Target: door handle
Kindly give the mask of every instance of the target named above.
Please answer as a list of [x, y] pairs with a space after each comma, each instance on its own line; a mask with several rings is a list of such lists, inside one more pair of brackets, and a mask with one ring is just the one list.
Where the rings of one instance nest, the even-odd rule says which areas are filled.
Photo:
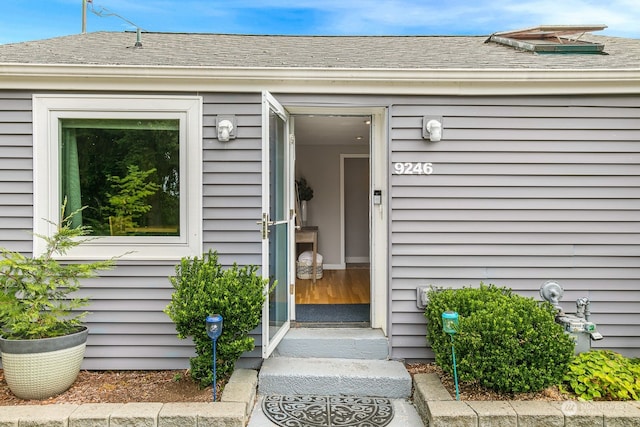
[[262, 218], [261, 220], [256, 222], [257, 224], [261, 226], [261, 235], [263, 240], [265, 240], [268, 238], [269, 228], [268, 230], [269, 222], [269, 217], [267, 213], [263, 213]]
[[288, 220], [274, 221], [269, 221], [269, 216], [267, 213], [263, 213], [263, 215], [262, 220], [257, 221], [256, 224], [260, 225], [261, 229], [262, 239], [266, 239], [268, 238], [269, 230], [270, 232], [269, 227], [276, 225], [287, 224], [290, 222]]

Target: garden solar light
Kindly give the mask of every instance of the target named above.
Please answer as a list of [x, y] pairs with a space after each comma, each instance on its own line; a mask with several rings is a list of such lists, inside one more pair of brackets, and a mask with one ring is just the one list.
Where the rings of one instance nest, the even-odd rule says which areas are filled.
[[453, 336], [457, 331], [459, 322], [459, 316], [457, 312], [450, 311], [442, 312], [442, 317], [443, 329], [445, 333], [449, 334], [451, 339], [452, 357], [453, 364], [455, 385], [456, 391], [456, 400], [460, 400], [459, 394], [459, 390], [457, 374], [457, 370], [454, 345]]
[[216, 399], [216, 346], [217, 340], [220, 336], [222, 332], [223, 324], [223, 320], [222, 316], [218, 314], [214, 314], [206, 318], [206, 324], [207, 334], [212, 340], [212, 344], [213, 360], [212, 364], [213, 370], [213, 378], [212, 382], [213, 394], [213, 400], [215, 403]]

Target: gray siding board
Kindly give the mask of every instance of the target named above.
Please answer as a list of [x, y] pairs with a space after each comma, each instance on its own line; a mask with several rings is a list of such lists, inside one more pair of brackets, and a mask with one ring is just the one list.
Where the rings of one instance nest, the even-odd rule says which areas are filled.
[[525, 279], [540, 278], [540, 285], [551, 278], [559, 280], [566, 279], [585, 279], [596, 278], [605, 281], [611, 279], [631, 279], [637, 277], [638, 268], [612, 268], [604, 267], [582, 268], [575, 268], [571, 266], [561, 267], [528, 267], [528, 266], [509, 268], [487, 266], [479, 267], [439, 267], [421, 266], [417, 267], [393, 267], [392, 274], [399, 278], [413, 278], [423, 280], [433, 279], [437, 282], [451, 278], [466, 278], [470, 284], [472, 279], [477, 279], [476, 284], [482, 280], [487, 282], [492, 279], [496, 281], [517, 280]]
[[[575, 311], [575, 298], [583, 296], [591, 297], [593, 318], [599, 322], [605, 338], [597, 346], [606, 346], [607, 334], [615, 338], [610, 345], [631, 355], [640, 356], [638, 346], [624, 344], [624, 340], [637, 340], [640, 334], [637, 294], [640, 290], [640, 191], [640, 101], [638, 97], [586, 96], [582, 97], [456, 97], [408, 97], [395, 99], [391, 111], [391, 162], [432, 162], [434, 173], [429, 176], [390, 176], [391, 211], [390, 216], [392, 354], [398, 357], [411, 357], [421, 353], [421, 339], [424, 334], [424, 320], [415, 304], [415, 287], [429, 284], [448, 287], [477, 286], [480, 281], [513, 288], [521, 294], [539, 299], [538, 288], [548, 279], [558, 280], [565, 288], [564, 310]], [[421, 136], [423, 116], [442, 116], [443, 140], [437, 143], [425, 142]], [[406, 325], [413, 320], [419, 328], [413, 330]]]
[[208, 229], [223, 230], [251, 231], [256, 231], [258, 230], [256, 222], [260, 217], [256, 217], [248, 219], [237, 219], [215, 220], [209, 220], [205, 221], [207, 225]]
[[32, 205], [33, 201], [33, 194], [18, 194], [6, 192], [5, 193], [4, 189], [9, 186], [2, 186], [0, 189], [0, 206], [23, 206], [24, 208], [25, 215], [32, 215], [33, 211]]
[[255, 234], [260, 232], [259, 230], [245, 231], [227, 230], [229, 231], [216, 231], [214, 240], [218, 243], [236, 242], [240, 243], [241, 242], [247, 243], [245, 242], [255, 243]]
[[6, 194], [23, 194], [33, 192], [33, 183], [29, 182], [23, 182], [17, 181], [19, 182], [13, 182], [9, 185], [5, 185], [1, 191]]
[[98, 357], [105, 358], [120, 358], [123, 352], [135, 354], [135, 358], [151, 358], [156, 357], [175, 358], [184, 360], [195, 355], [193, 347], [189, 346], [182, 346], [170, 345], [162, 346], [154, 343], [154, 345], [146, 345], [130, 346], [114, 345], [113, 344], [101, 346], [92, 345], [87, 347], [85, 355], [86, 358]]
[[[31, 133], [31, 124], [29, 121], [24, 123], [3, 123], [3, 132], [10, 134], [18, 135], [20, 134], [25, 135]], [[0, 121], [3, 120], [3, 117], [0, 117]]]
[[[517, 116], [511, 117], [499, 116], [474, 116], [476, 117], [446, 115], [446, 128], [462, 129], [469, 130], [494, 129], [498, 127], [504, 129], [543, 130], [584, 130], [603, 131], [603, 129], [626, 130], [632, 130], [637, 132], [637, 111], [630, 109], [628, 111], [629, 117], [622, 117], [617, 114], [607, 117], [598, 117], [598, 120], [593, 120], [594, 117], [578, 116], [550, 117], [529, 117]], [[411, 116], [394, 118], [393, 123], [394, 128], [414, 129], [421, 126], [422, 117]]]
[[[622, 141], [630, 141], [637, 140], [638, 130], [602, 130], [598, 131], [590, 130], [565, 130], [553, 129], [549, 130], [541, 129], [488, 129], [484, 130], [470, 129], [462, 129], [448, 128], [446, 118], [443, 118], [443, 124], [444, 128], [443, 133], [448, 138], [456, 140], [461, 139], [481, 141], [488, 141], [499, 140], [512, 141], [518, 139], [526, 141], [580, 141], [584, 140], [599, 141], [605, 142], [614, 139]], [[410, 140], [422, 135], [415, 129], [398, 129], [395, 133], [394, 138]]]
[[[203, 156], [204, 163], [203, 166], [203, 172], [216, 171], [218, 163], [223, 168], [227, 167], [227, 162], [255, 162], [261, 162], [262, 154], [260, 148], [260, 140], [252, 141], [248, 141], [244, 143], [235, 140], [231, 142], [233, 150], [228, 147], [221, 147], [217, 140], [204, 143], [206, 149]], [[213, 150], [214, 147], [221, 151]], [[255, 172], [255, 163], [253, 169]], [[215, 164], [208, 163], [215, 162]]]
[[[501, 141], [503, 140], [491, 141], [490, 144], [485, 141], [467, 140], [448, 140], [447, 149], [450, 152], [467, 152], [482, 151], [487, 153], [509, 151], [525, 155], [531, 152], [532, 150], [550, 153], [572, 153], [577, 151], [587, 153], [603, 153], [616, 152], [623, 153], [628, 152], [632, 153], [637, 152], [635, 141], [592, 141], [588, 139], [580, 141], [561, 141], [557, 140], [545, 141], [535, 141], [535, 144], [524, 144], [520, 143], [516, 144], [512, 141]], [[394, 143], [394, 150], [397, 146], [398, 151], [411, 151], [412, 142], [408, 140], [396, 140]]]
[[483, 210], [497, 209], [504, 210], [539, 210], [543, 205], [546, 211], [562, 210], [581, 211], [586, 210], [623, 211], [627, 210], [634, 211], [640, 209], [640, 199], [612, 199], [596, 200], [587, 198], [566, 200], [562, 199], [512, 199], [508, 200], [498, 199], [470, 199], [460, 200], [445, 198], [439, 198], [399, 197], [393, 200], [397, 205], [396, 209], [428, 209], [436, 212], [440, 209]]
[[[532, 166], [539, 164], [558, 164], [563, 165], [568, 163], [579, 164], [636, 164], [640, 163], [640, 154], [634, 153], [571, 153], [571, 162], [567, 162], [567, 153], [545, 153], [529, 152], [525, 154], [521, 153], [498, 153], [468, 152], [430, 152], [423, 155], [436, 164], [442, 163], [455, 164], [464, 163], [483, 164], [513, 164], [517, 165], [521, 163]], [[633, 141], [640, 139], [640, 131], [634, 133]], [[410, 178], [410, 176], [401, 176], [400, 178]], [[480, 145], [477, 149], [481, 150]], [[611, 134], [607, 137], [611, 138]]]
[[[584, 222], [591, 221], [614, 222], [628, 222], [637, 219], [637, 213], [632, 210], [607, 210], [603, 209], [599, 210], [543, 210], [538, 209], [526, 210], [521, 210], [511, 209], [507, 210], [487, 209], [483, 209], [474, 211], [475, 221], [495, 221], [512, 220], [515, 213], [518, 215], [517, 221], [557, 221], [564, 222], [575, 221]], [[435, 221], [463, 221], [468, 219], [468, 214], [459, 210], [431, 208], [428, 215], [430, 220]], [[424, 214], [424, 210], [413, 207], [399, 211], [393, 211], [392, 218], [399, 221], [406, 220], [410, 220], [421, 214]]]
[[4, 169], [0, 171], [0, 183], [21, 182], [32, 182], [32, 174], [30, 171], [20, 170], [12, 170]]
[[640, 256], [640, 248], [633, 245], [577, 245], [563, 244], [552, 245], [548, 244], [532, 245], [525, 244], [519, 245], [467, 245], [463, 247], [455, 245], [437, 245], [424, 244], [424, 236], [417, 235], [415, 240], [405, 241], [406, 245], [394, 247], [393, 255], [437, 255], [476, 256], [479, 252], [486, 256], [520, 256], [524, 255], [537, 256], [610, 256], [635, 257]]
[[[189, 368], [189, 362], [187, 358], [178, 358], [173, 356], [163, 357], [159, 354], [155, 354], [150, 357], [145, 358], [132, 356], [126, 360], [126, 370], [174, 370], [178, 369], [180, 370]], [[95, 355], [91, 358], [85, 358], [81, 369], [100, 371], [111, 370], [123, 370], [123, 364], [122, 358], [103, 358], [99, 355]], [[123, 349], [122, 353], [130, 353], [135, 355], [135, 352], [130, 349]]]
[[[445, 233], [433, 232], [426, 234], [415, 233], [415, 238], [419, 238], [423, 241], [428, 241], [432, 244], [467, 244], [471, 245], [484, 244], [520, 244], [524, 242], [528, 244], [601, 244], [606, 245], [615, 243], [606, 243], [615, 240], [621, 244], [626, 245], [632, 245], [637, 243], [640, 236], [636, 233], [614, 234], [610, 233], [590, 234], [582, 234], [578, 233], [574, 234], [546, 233], [483, 233], [479, 232], [475, 233]], [[406, 230], [406, 233], [411, 233], [411, 230]]]
[[[160, 336], [140, 334], [131, 334], [123, 337], [119, 342], [119, 346], [152, 346], [156, 345], [161, 346], [176, 346], [189, 347], [193, 352], [193, 341], [189, 339], [175, 341], [174, 337], [166, 336]], [[88, 345], [103, 346], [113, 345], [113, 343], [109, 336], [104, 334], [91, 334], [87, 340]]]
[[226, 173], [209, 173], [205, 174], [204, 185], [220, 185], [229, 184], [229, 182], [233, 182], [237, 186], [252, 185], [257, 186], [261, 185], [261, 173]]
[[585, 199], [593, 198], [604, 199], [615, 199], [634, 198], [638, 193], [638, 189], [633, 187], [609, 187], [605, 188], [563, 187], [548, 187], [544, 188], [532, 186], [524, 187], [511, 187], [507, 186], [499, 187], [477, 187], [473, 186], [461, 187], [450, 186], [436, 187], [412, 186], [401, 186], [396, 184], [397, 192], [400, 197], [407, 197], [412, 194], [416, 197], [457, 198], [465, 199], [472, 198], [498, 199], [503, 198], [514, 199], [536, 199], [559, 198], [566, 199], [570, 198]]
[[32, 167], [32, 160], [29, 158], [23, 158], [22, 156], [16, 157], [12, 156], [10, 150], [1, 149], [3, 157], [7, 151], [7, 154], [5, 158], [0, 159], [0, 169], [19, 170], [21, 169], [26, 170], [30, 170]]
[[[405, 232], [411, 231], [429, 233], [433, 232], [470, 233], [515, 233], [521, 231], [523, 221], [516, 222], [508, 221], [484, 221], [452, 222], [432, 220], [427, 223], [419, 221], [398, 221], [398, 231]], [[554, 233], [585, 233], [587, 229], [589, 234], [604, 233], [625, 233], [634, 234], [638, 233], [637, 225], [632, 222], [614, 222], [610, 223], [578, 221], [573, 222], [565, 221], [556, 221], [538, 222], [529, 221], [527, 229], [527, 233], [537, 233], [541, 232]]]
[[[31, 147], [32, 142], [32, 138], [30, 134], [28, 135], [20, 135], [4, 134], [0, 134], [0, 147], [7, 147], [11, 146], [18, 147], [24, 147], [26, 146]], [[0, 123], [0, 126], [4, 126], [4, 124]]]
[[[512, 117], [521, 118], [531, 117], [536, 118], [591, 118], [595, 119], [628, 117], [633, 118], [640, 117], [637, 108], [637, 96], [621, 96], [617, 98], [604, 96], [600, 97], [569, 97], [499, 97], [492, 98], [486, 97], [435, 97], [393, 98], [394, 110], [391, 123], [395, 125], [397, 119], [405, 117], [421, 117], [425, 115], [441, 115], [445, 117], [501, 117], [508, 118]], [[416, 110], [425, 113], [417, 115]], [[573, 106], [567, 104], [576, 102]]]
[[209, 173], [222, 174], [243, 174], [247, 173], [252, 174], [256, 174], [255, 163], [246, 161], [233, 161], [229, 160], [224, 162], [218, 162], [214, 165], [207, 163], [203, 169], [205, 174]]
[[255, 219], [261, 217], [261, 209], [258, 207], [245, 208], [239, 207], [234, 208], [228, 207], [219, 207], [213, 208], [205, 209], [204, 213], [206, 220], [231, 219]]
[[[528, 268], [552, 268], [570, 265], [574, 268], [588, 268], [602, 261], [602, 257], [574, 256], [527, 256], [525, 261], [514, 256], [488, 255], [460, 256], [430, 256], [406, 255], [398, 256], [394, 255], [393, 264], [398, 267], [409, 267], [415, 265], [430, 268], [455, 267], [486, 267], [507, 268], [511, 267]], [[633, 257], [610, 257], [606, 260], [608, 268], [628, 268], [632, 270], [637, 267], [637, 259]]]
[[261, 186], [253, 184], [249, 185], [237, 185], [233, 184], [215, 185], [208, 184], [210, 185], [205, 185], [203, 193], [205, 197], [216, 197], [220, 196], [224, 197], [237, 195], [240, 196], [253, 196], [257, 198], [261, 197]]
[[[158, 324], [159, 323], [147, 323], [137, 322], [129, 324], [125, 323], [105, 322], [104, 323], [87, 321], [87, 325], [90, 330], [89, 337], [104, 335], [106, 342], [116, 343], [130, 336], [142, 335], [146, 335], [151, 337], [155, 336], [162, 340], [171, 340], [177, 345], [182, 345], [185, 341], [177, 339], [177, 334], [174, 324], [170, 322]], [[114, 342], [114, 336], [118, 336], [118, 340]], [[123, 369], [129, 369], [124, 366]]]
[[[445, 175], [446, 169], [439, 169], [441, 175], [433, 175], [429, 177], [429, 183], [430, 187], [442, 187], [466, 185], [473, 187], [521, 187], [530, 186], [534, 181], [538, 186], [551, 187], [567, 187], [610, 188], [620, 186], [620, 176], [582, 176], [565, 174], [549, 176], [544, 176], [526, 175], [522, 173], [518, 175], [511, 176], [509, 182], [504, 182], [504, 176], [496, 175], [479, 176], [475, 178], [473, 183], [468, 183], [468, 175]], [[639, 189], [640, 185], [640, 178], [636, 177], [625, 177], [624, 187]], [[411, 185], [411, 182], [399, 177], [393, 181], [400, 185]]]
[[204, 206], [204, 212], [205, 216], [210, 209], [207, 208], [217, 208], [231, 206], [237, 206], [238, 209], [250, 208], [255, 209], [255, 197], [247, 196], [232, 196], [234, 195], [226, 197], [222, 196], [221, 197], [205, 199], [203, 204]]

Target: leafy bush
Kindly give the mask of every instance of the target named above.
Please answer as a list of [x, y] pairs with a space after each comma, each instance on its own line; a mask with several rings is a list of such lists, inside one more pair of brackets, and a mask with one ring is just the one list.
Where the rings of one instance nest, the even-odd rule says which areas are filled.
[[183, 258], [176, 268], [176, 275], [169, 279], [175, 289], [170, 304], [166, 307], [165, 311], [176, 325], [179, 338], [193, 337], [197, 356], [190, 360], [192, 377], [204, 387], [212, 383], [212, 343], [207, 334], [206, 319], [207, 315], [220, 314], [223, 318], [223, 331], [217, 342], [217, 372], [221, 379], [228, 378], [233, 371], [235, 363], [243, 353], [254, 349], [254, 339], [248, 335], [261, 321], [262, 307], [265, 300], [265, 288], [268, 281], [256, 274], [257, 266], [238, 267], [235, 263], [231, 268], [223, 269], [218, 260], [218, 255], [210, 251], [201, 258]]
[[428, 321], [427, 337], [435, 354], [436, 362], [447, 372], [452, 373], [451, 338], [442, 329], [442, 313], [449, 310], [459, 312], [459, 330], [454, 336], [458, 375], [461, 382], [477, 382], [483, 386], [501, 392], [530, 392], [542, 390], [550, 385], [560, 383], [573, 354], [574, 344], [572, 340], [555, 321], [555, 310], [551, 304], [513, 294], [510, 289], [481, 284], [479, 288], [466, 288], [429, 291], [425, 315]]
[[564, 377], [563, 391], [570, 391], [583, 400], [592, 400], [596, 399], [609, 400], [640, 400], [640, 360], [627, 358], [610, 350], [594, 350], [582, 353], [574, 358], [569, 365], [567, 373]]

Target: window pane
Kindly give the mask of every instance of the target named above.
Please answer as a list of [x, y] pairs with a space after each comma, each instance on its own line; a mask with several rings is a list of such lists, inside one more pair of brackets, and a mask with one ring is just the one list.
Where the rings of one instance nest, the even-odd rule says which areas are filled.
[[66, 215], [84, 206], [84, 211], [74, 217], [74, 226], [86, 225], [91, 227], [94, 235], [103, 236], [175, 236], [180, 234], [179, 131], [179, 120], [65, 119], [61, 119], [60, 151], [60, 192], [62, 200], [67, 199]]

